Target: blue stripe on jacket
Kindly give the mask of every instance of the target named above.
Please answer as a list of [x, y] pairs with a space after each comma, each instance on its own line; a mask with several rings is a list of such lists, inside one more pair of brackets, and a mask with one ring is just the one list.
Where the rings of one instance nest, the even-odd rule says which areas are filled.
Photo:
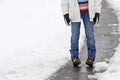
[[76, 0], [79, 2], [88, 2], [88, 0]]

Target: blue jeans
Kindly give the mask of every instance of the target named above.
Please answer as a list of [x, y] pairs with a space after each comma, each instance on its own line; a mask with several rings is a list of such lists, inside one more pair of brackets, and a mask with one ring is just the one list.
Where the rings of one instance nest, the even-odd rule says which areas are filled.
[[[88, 56], [93, 57], [95, 57], [96, 51], [95, 41], [94, 36], [94, 26], [93, 22], [90, 21], [89, 14], [87, 13], [85, 14], [81, 14], [81, 19], [82, 17], [85, 29], [85, 32], [87, 40], [88, 55]], [[78, 54], [77, 52], [77, 55], [74, 55], [74, 51], [78, 51], [79, 49], [79, 40], [80, 30], [81, 22], [71, 22], [71, 30], [72, 34], [71, 39], [71, 51], [70, 49], [72, 56], [77, 56]]]

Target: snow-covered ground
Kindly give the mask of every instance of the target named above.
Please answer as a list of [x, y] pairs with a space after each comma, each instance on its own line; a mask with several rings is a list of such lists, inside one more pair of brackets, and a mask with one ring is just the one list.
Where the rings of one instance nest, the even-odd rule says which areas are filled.
[[[43, 80], [50, 76], [50, 75], [58, 69], [69, 60], [69, 56], [70, 34], [70, 27], [67, 27], [64, 23], [62, 13], [61, 14], [60, 0], [44, 1], [46, 0], [0, 0], [0, 80]], [[80, 45], [84, 45], [83, 44], [84, 35], [82, 34], [81, 38]], [[84, 33], [82, 28], [81, 30], [83, 31], [80, 31]]]
[[[108, 65], [106, 62], [103, 62], [97, 63], [96, 62], [94, 71], [96, 71], [96, 74], [94, 75], [89, 75], [88, 78], [91, 79], [89, 78], [94, 78], [98, 80], [120, 80], [120, 40], [119, 38], [119, 43], [117, 47], [116, 48], [115, 47], [116, 51], [111, 59], [110, 60]], [[118, 0], [106, 0], [109, 4], [111, 7], [112, 9], [113, 7], [115, 14], [118, 16], [119, 26], [118, 32], [119, 30], [118, 35], [120, 32], [120, 1]]]

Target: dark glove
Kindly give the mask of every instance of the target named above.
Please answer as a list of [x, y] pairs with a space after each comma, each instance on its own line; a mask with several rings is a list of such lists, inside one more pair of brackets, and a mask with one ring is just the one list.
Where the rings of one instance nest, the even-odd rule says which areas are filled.
[[69, 27], [70, 23], [69, 14], [65, 14], [64, 16], [64, 20], [67, 26], [68, 25]]
[[93, 19], [93, 23], [96, 24], [99, 22], [100, 13], [95, 13], [95, 17]]

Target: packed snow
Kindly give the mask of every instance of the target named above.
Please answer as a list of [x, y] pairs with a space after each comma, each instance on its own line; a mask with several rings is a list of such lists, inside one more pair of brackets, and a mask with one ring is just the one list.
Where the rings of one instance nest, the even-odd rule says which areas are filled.
[[[71, 32], [70, 30], [70, 26], [68, 27], [65, 25], [62, 14], [60, 4], [60, 0], [44, 1], [46, 0], [0, 0], [0, 80], [43, 80], [49, 77], [70, 59], [69, 48], [70, 50], [70, 36]], [[84, 38], [84, 30], [82, 27], [81, 32], [80, 47], [82, 47]]]
[[97, 77], [94, 75], [88, 75], [88, 80], [97, 80]]
[[94, 65], [94, 70], [92, 71], [97, 72], [103, 72], [107, 70], [108, 66], [109, 65], [105, 62], [99, 62]]
[[[96, 62], [97, 66], [95, 66], [95, 70], [97, 70], [96, 74], [93, 76], [98, 78], [96, 79], [99, 80], [119, 80], [120, 78], [120, 43], [116, 49], [116, 51], [114, 55], [110, 60], [109, 64], [108, 64], [104, 62], [105, 63], [102, 62], [97, 64]], [[105, 69], [104, 70], [104, 71], [101, 70]]]
[[[118, 46], [114, 49], [116, 50], [112, 58], [110, 59], [109, 64], [108, 64], [104, 62], [96, 63], [95, 65], [95, 69], [93, 70], [97, 71], [94, 76], [93, 74], [92, 77], [89, 75], [88, 78], [91, 78], [89, 77], [93, 78], [93, 77], [96, 78], [98, 80], [120, 80], [120, 45], [119, 43]], [[119, 25], [118, 33], [116, 34], [120, 34], [120, 1], [118, 0], [113, 0], [115, 1], [111, 0], [106, 0], [109, 4], [111, 7], [112, 8], [113, 8], [115, 13], [118, 17]], [[107, 26], [116, 26], [116, 24], [112, 25], [110, 24]], [[119, 42], [120, 44], [120, 39], [119, 38]], [[117, 33], [113, 33], [111, 34], [115, 34]]]

